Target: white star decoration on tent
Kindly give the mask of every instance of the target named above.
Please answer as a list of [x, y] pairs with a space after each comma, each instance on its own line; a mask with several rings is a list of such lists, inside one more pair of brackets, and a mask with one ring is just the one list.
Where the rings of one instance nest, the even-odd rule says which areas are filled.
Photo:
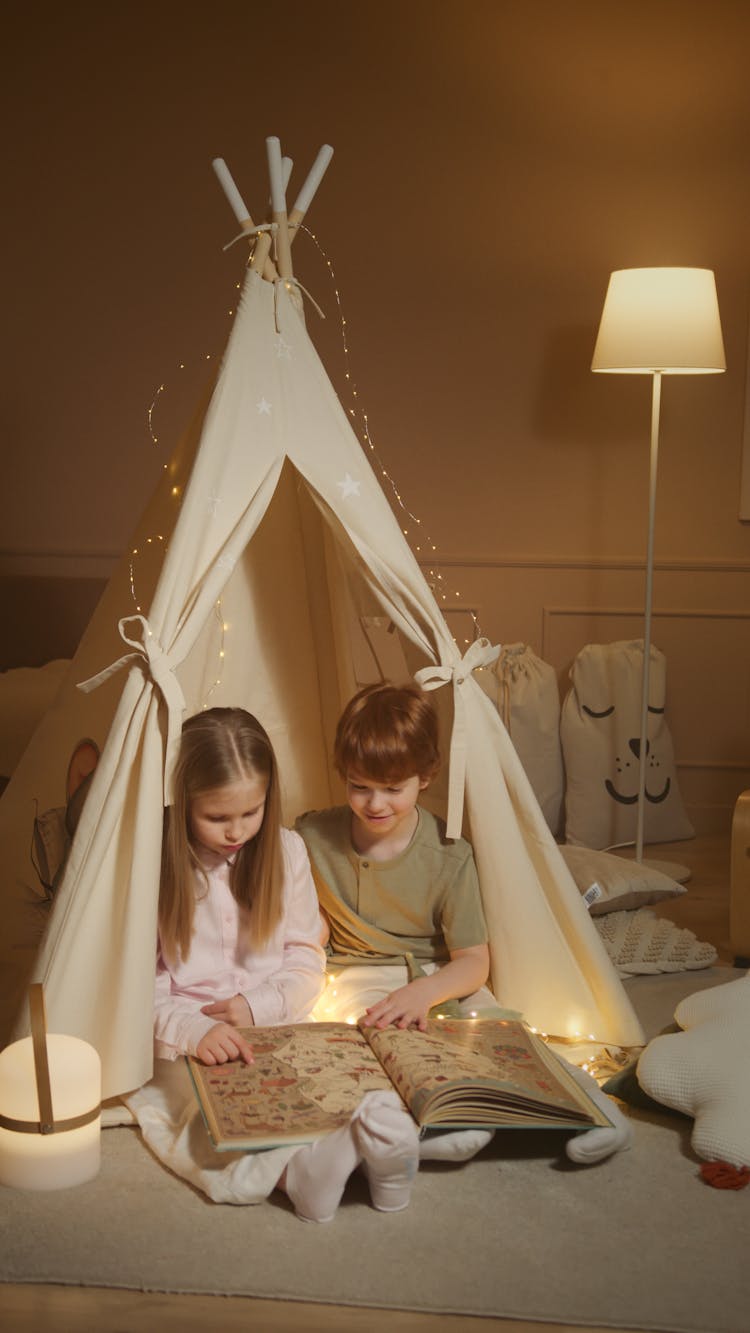
[[341, 498], [346, 499], [354, 496], [359, 497], [360, 491], [360, 482], [353, 479], [347, 471], [345, 478], [336, 483], [341, 491]]
[[212, 492], [208, 498], [208, 511], [210, 515], [215, 516], [221, 501], [221, 497]]
[[256, 405], [258, 414], [271, 416], [272, 404], [262, 397]]
[[276, 347], [276, 352], [277, 358], [291, 359], [292, 345], [286, 342], [281, 333], [279, 333], [277, 338]]
[[237, 560], [231, 555], [227, 553], [221, 556], [217, 561], [217, 566], [231, 572], [234, 568]]

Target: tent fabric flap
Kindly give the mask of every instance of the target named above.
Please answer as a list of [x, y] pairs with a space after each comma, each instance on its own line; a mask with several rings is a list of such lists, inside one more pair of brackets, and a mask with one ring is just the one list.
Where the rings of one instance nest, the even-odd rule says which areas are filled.
[[[114, 714], [33, 975], [45, 985], [50, 1027], [91, 1040], [102, 1056], [105, 1097], [132, 1090], [150, 1077], [154, 961], [163, 811], [182, 717], [211, 704], [244, 705], [266, 725], [279, 757], [286, 821], [336, 796], [330, 758], [336, 715], [358, 683], [361, 668], [349, 636], [352, 617], [379, 614], [416, 654], [423, 687], [452, 696], [452, 733], [441, 737], [450, 765], [446, 811], [453, 836], [466, 818], [474, 844], [488, 924], [497, 999], [549, 1033], [586, 1032], [614, 1044], [638, 1044], [641, 1030], [544, 820], [499, 716], [471, 673], [498, 652], [482, 639], [461, 654], [306, 332], [293, 298], [249, 270], [229, 341], [172, 523], [148, 608], [134, 612], [105, 594], [73, 667], [76, 682], [100, 677], [100, 687], [71, 705], [80, 728], [101, 694]], [[71, 732], [57, 718], [45, 719], [15, 780], [14, 811], [23, 811], [46, 765], [64, 765]], [[117, 621], [129, 653], [113, 651]]]

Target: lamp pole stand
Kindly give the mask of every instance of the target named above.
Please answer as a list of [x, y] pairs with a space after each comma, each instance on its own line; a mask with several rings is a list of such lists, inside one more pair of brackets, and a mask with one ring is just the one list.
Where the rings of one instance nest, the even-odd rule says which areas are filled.
[[[635, 860], [642, 865], [645, 826], [646, 780], [649, 745], [648, 736], [649, 690], [651, 639], [654, 539], [662, 373], [658, 369], [652, 373], [652, 396], [649, 484], [648, 529], [647, 543], [643, 648], [642, 687], [639, 750], [639, 776], [635, 852]], [[647, 864], [681, 883], [687, 882], [691, 873], [688, 867], [675, 863], [649, 860]]]
[[652, 606], [655, 511], [658, 459], [661, 392], [661, 371], [655, 371], [652, 376], [652, 393], [647, 550], [646, 561], [641, 710], [639, 754], [639, 782], [638, 791], [635, 859], [642, 863], [644, 842], [646, 777], [648, 746], [648, 716]]
[[[634, 849], [634, 859], [642, 865], [646, 803], [649, 798], [646, 781], [649, 745], [648, 737], [654, 530], [662, 375], [709, 374], [724, 372], [726, 364], [713, 270], [691, 267], [645, 267], [614, 270], [610, 275], [591, 365], [593, 373], [648, 374], [652, 376], [651, 446], [642, 680], [639, 765], [635, 841], [619, 844]], [[690, 878], [690, 870], [684, 866], [648, 861], [646, 865], [655, 866], [681, 883]], [[637, 742], [631, 738], [630, 748], [634, 750]]]

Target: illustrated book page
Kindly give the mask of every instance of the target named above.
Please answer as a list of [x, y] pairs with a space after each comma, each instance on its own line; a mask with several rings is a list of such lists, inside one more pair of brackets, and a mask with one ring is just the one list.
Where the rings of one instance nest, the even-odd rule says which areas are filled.
[[211, 1140], [218, 1149], [262, 1149], [285, 1144], [310, 1142], [348, 1123], [366, 1091], [395, 1088], [420, 1127], [439, 1125], [447, 1127], [512, 1125], [581, 1128], [610, 1123], [543, 1042], [516, 1019], [430, 1019], [426, 1034], [415, 1030], [361, 1028], [343, 1023], [313, 1023], [241, 1030], [255, 1052], [252, 1066], [238, 1060], [210, 1067], [189, 1056], [188, 1065]]
[[419, 1125], [457, 1126], [486, 1125], [609, 1126], [609, 1122], [547, 1045], [517, 1019], [430, 1019], [426, 1034], [413, 1029], [368, 1029], [366, 1035], [381, 1064]]

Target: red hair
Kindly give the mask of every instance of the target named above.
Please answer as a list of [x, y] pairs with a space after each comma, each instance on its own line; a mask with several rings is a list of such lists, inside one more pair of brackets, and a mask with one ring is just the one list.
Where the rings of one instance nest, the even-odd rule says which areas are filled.
[[339, 719], [334, 746], [334, 762], [339, 773], [344, 780], [353, 775], [388, 784], [397, 783], [417, 774], [422, 782], [431, 781], [440, 766], [437, 715], [432, 704], [417, 686], [394, 686], [388, 682], [365, 687], [350, 700]]

